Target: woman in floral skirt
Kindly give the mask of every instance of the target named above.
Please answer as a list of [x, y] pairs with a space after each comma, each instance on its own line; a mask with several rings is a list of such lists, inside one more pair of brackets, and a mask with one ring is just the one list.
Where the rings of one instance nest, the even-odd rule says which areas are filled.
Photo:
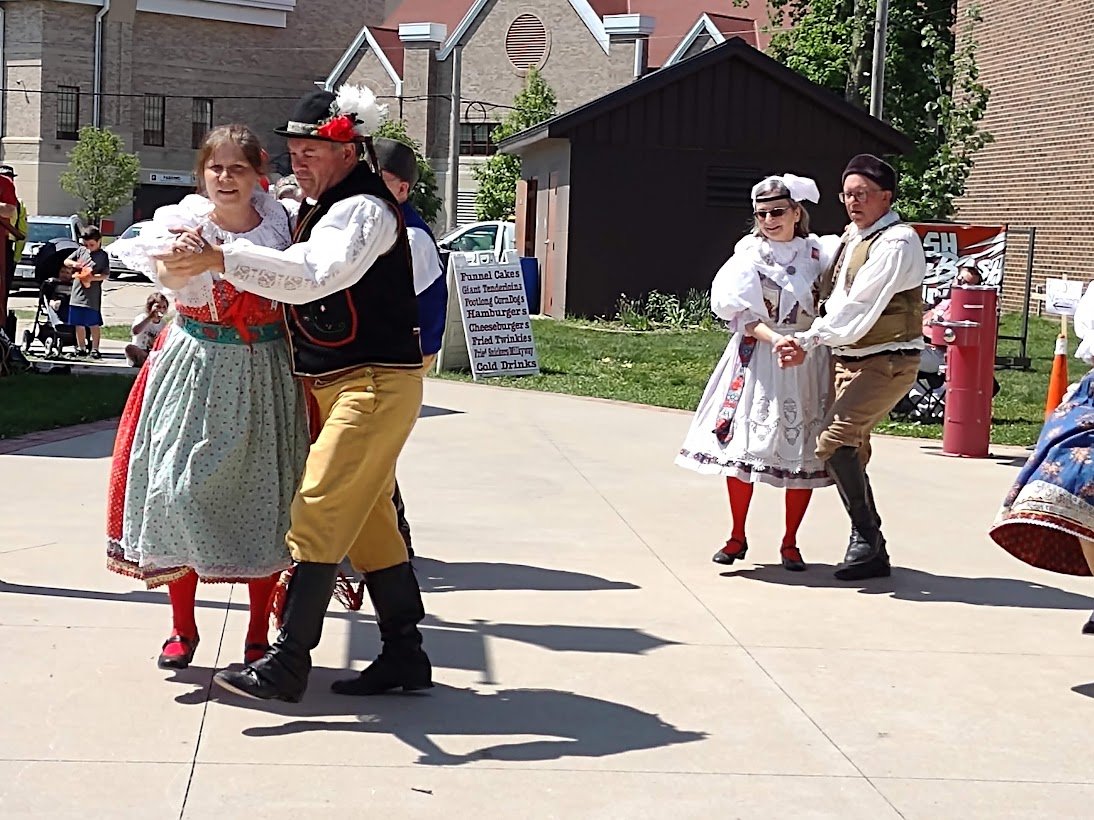
[[801, 366], [782, 368], [775, 349], [783, 337], [809, 327], [817, 311], [815, 283], [836, 248], [809, 233], [809, 215], [802, 203], [820, 201], [814, 181], [788, 174], [767, 178], [753, 188], [754, 228], [736, 245], [733, 256], [721, 267], [711, 287], [711, 310], [728, 323], [731, 334], [725, 353], [712, 374], [675, 463], [682, 467], [726, 478], [732, 522], [731, 537], [712, 559], [722, 565], [744, 558], [748, 549], [745, 526], [755, 484], [764, 483], [786, 490], [785, 528], [780, 550], [782, 565], [793, 572], [806, 569], [796, 538], [813, 490], [833, 483], [814, 451], [830, 403], [831, 373], [827, 348], [811, 350]]
[[[1094, 575], [1094, 369], [1071, 388], [1060, 405], [1046, 421], [1033, 454], [1029, 457], [1004, 502], [990, 533], [993, 540], [1013, 556], [1032, 566], [1062, 574], [1085, 576]], [[1094, 286], [1088, 286], [1077, 308], [1074, 323], [1076, 332], [1082, 339], [1075, 356], [1094, 366]], [[1094, 617], [1093, 613], [1081, 631], [1094, 635]]]
[[194, 609], [198, 582], [248, 584], [251, 614], [243, 660], [259, 659], [268, 647], [268, 607], [278, 576], [291, 562], [284, 538], [289, 524], [289, 510], [308, 449], [303, 397], [291, 374], [289, 351], [280, 304], [238, 290], [214, 273], [176, 283], [158, 273], [155, 258], [167, 252], [188, 252], [175, 242], [171, 229], [199, 227], [206, 242], [246, 241], [282, 250], [291, 244], [290, 222], [285, 208], [258, 186], [264, 158], [258, 137], [245, 126], [229, 125], [210, 131], [199, 152], [196, 168], [201, 194], [188, 196], [178, 205], [158, 209], [152, 224], [135, 239], [115, 242], [115, 252], [132, 268], [150, 274], [173, 297], [178, 318], [163, 333], [131, 392], [117, 435], [109, 493], [108, 569], [144, 581], [149, 589], [167, 584], [174, 624], [157, 662], [161, 668], [186, 668], [200, 642]]

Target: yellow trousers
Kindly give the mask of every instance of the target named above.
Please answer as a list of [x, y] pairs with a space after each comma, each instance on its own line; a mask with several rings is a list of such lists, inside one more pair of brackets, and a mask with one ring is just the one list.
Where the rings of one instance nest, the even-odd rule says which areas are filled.
[[301, 484], [292, 504], [290, 529], [285, 539], [295, 560], [337, 564], [348, 555], [356, 571], [376, 572], [408, 561], [408, 553], [398, 529], [394, 503], [395, 467], [399, 455], [419, 415], [423, 391], [422, 370], [366, 367], [329, 379], [307, 379], [305, 385], [317, 403], [321, 430], [310, 450]]

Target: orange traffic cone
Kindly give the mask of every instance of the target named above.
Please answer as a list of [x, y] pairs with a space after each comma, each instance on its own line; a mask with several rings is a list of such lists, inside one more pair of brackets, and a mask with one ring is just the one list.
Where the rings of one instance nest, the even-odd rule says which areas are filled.
[[1045, 413], [1046, 420], [1055, 411], [1062, 401], [1069, 384], [1067, 358], [1068, 352], [1067, 337], [1064, 333], [1057, 337], [1053, 364], [1046, 398]]

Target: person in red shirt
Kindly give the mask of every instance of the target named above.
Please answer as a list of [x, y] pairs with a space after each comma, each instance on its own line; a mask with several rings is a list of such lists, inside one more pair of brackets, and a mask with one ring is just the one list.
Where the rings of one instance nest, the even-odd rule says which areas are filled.
[[[14, 273], [13, 249], [16, 236], [12, 232], [12, 226], [17, 218], [18, 212], [18, 200], [13, 182], [8, 176], [0, 175], [0, 241], [5, 245], [5, 252], [0, 260], [0, 328], [4, 325], [7, 315], [8, 292], [10, 280]], [[7, 252], [8, 247], [13, 252]]]

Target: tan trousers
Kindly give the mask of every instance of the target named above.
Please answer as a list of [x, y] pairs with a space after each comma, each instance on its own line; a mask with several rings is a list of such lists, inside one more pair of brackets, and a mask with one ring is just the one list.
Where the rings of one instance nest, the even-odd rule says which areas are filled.
[[826, 462], [840, 447], [849, 446], [857, 449], [864, 467], [871, 457], [870, 432], [909, 391], [914, 384], [918, 373], [919, 356], [877, 355], [859, 361], [835, 359], [835, 399], [829, 424], [819, 435], [816, 455]]
[[423, 390], [421, 369], [408, 370], [368, 367], [331, 379], [305, 379], [305, 385], [316, 401], [322, 428], [308, 455], [304, 475], [291, 507], [291, 526], [285, 539], [295, 560], [336, 564], [348, 555], [356, 571], [376, 572], [408, 561], [406, 546], [399, 532], [393, 497], [396, 461], [419, 415]]

